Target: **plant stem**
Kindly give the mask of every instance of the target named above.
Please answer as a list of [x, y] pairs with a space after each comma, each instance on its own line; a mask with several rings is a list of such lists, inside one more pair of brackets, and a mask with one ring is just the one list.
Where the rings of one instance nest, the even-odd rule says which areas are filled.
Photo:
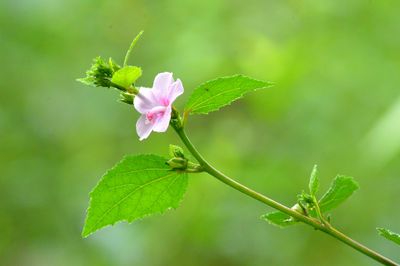
[[317, 215], [320, 220], [323, 225], [324, 223], [324, 225], [329, 227], [330, 225], [325, 219], [323, 216], [323, 215], [320, 209], [319, 204], [315, 196], [312, 196], [313, 202]]
[[300, 213], [253, 190], [230, 178], [216, 169], [205, 160], [192, 143], [187, 136], [182, 125], [178, 126], [175, 125], [174, 128], [184, 144], [200, 164], [204, 171], [208, 173], [227, 185], [255, 199], [300, 221], [311, 226], [317, 230], [324, 232], [333, 237], [384, 265], [388, 265], [395, 266], [399, 264], [370, 249], [361, 244], [340, 232], [329, 224], [325, 224], [316, 219], [304, 215]]

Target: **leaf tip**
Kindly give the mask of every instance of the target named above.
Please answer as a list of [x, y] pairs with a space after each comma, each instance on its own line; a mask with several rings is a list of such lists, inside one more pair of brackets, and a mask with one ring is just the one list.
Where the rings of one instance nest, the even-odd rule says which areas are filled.
[[315, 164], [311, 173], [309, 180], [309, 189], [312, 196], [315, 196], [317, 193], [319, 189], [319, 179], [318, 175], [319, 175], [318, 171], [318, 167], [317, 164]]
[[376, 228], [379, 234], [380, 235], [388, 240], [393, 242], [397, 244], [398, 245], [400, 245], [400, 234], [394, 232], [388, 229], [380, 227], [378, 227]]
[[81, 233], [81, 237], [84, 239], [86, 238], [92, 233], [88, 228], [86, 224], [86, 222], [83, 228]]

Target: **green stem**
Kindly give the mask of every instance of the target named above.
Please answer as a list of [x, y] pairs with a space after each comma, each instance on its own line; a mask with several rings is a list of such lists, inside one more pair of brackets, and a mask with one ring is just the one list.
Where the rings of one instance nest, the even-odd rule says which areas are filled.
[[330, 226], [330, 225], [325, 219], [323, 216], [319, 206], [319, 204], [315, 196], [312, 196], [313, 201], [314, 205], [317, 215], [323, 225], [324, 224], [326, 226]]
[[229, 186], [261, 202], [290, 216], [297, 220], [309, 225], [316, 229], [326, 233], [344, 243], [384, 265], [389, 265], [394, 266], [398, 265], [393, 261], [359, 243], [347, 236], [331, 226], [327, 226], [314, 218], [303, 215], [300, 213], [253, 190], [241, 184], [222, 173], [209, 164], [198, 151], [187, 136], [182, 126], [173, 125], [174, 128], [184, 144], [200, 164], [202, 166], [203, 170]]

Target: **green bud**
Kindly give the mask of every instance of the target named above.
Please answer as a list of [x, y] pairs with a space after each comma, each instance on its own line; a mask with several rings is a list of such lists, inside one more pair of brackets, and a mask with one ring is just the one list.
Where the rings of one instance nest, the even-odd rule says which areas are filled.
[[303, 215], [307, 215], [306, 211], [300, 204], [296, 203], [292, 208], [291, 206], [291, 209]]
[[171, 157], [185, 158], [183, 149], [180, 147], [179, 146], [170, 144], [169, 147], [169, 153]]
[[133, 103], [134, 95], [126, 92], [122, 92], [120, 95], [121, 98], [119, 100], [122, 102], [132, 105]]
[[186, 169], [188, 164], [188, 160], [183, 158], [173, 158], [166, 162], [172, 169], [182, 169], [182, 170]]
[[303, 191], [299, 196], [298, 194], [298, 200], [299, 202], [303, 202], [307, 204], [313, 204], [314, 202], [313, 198], [312, 196], [308, 194]]
[[113, 72], [113, 73], [117, 71], [121, 68], [117, 63], [116, 64], [114, 60], [113, 62], [113, 60], [110, 56], [109, 61], [109, 66]]
[[86, 77], [77, 80], [87, 85], [99, 87], [115, 87], [111, 81], [113, 74], [121, 68], [110, 58], [107, 64], [100, 56], [94, 59], [91, 67], [86, 73]]

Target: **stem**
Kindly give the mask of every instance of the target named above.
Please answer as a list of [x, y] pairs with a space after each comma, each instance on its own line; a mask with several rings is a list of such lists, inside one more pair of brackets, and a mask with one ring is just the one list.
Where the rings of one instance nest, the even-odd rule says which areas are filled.
[[116, 84], [110, 81], [110, 86], [115, 88], [123, 92], [126, 92], [126, 88], [125, 88], [122, 86]]
[[330, 226], [330, 225], [325, 219], [323, 216], [319, 206], [319, 204], [315, 196], [312, 196], [313, 200], [313, 202], [317, 215], [323, 225], [324, 224], [326, 226]]
[[398, 266], [398, 264], [391, 260], [359, 243], [334, 228], [330, 225], [328, 226], [313, 218], [303, 215], [300, 213], [253, 190], [230, 178], [216, 169], [205, 160], [188, 138], [182, 126], [183, 125], [173, 125], [174, 128], [184, 144], [201, 165], [204, 171], [208, 173], [229, 186], [261, 202], [290, 216], [297, 220], [309, 225], [316, 229], [326, 233], [371, 258], [385, 265]]

